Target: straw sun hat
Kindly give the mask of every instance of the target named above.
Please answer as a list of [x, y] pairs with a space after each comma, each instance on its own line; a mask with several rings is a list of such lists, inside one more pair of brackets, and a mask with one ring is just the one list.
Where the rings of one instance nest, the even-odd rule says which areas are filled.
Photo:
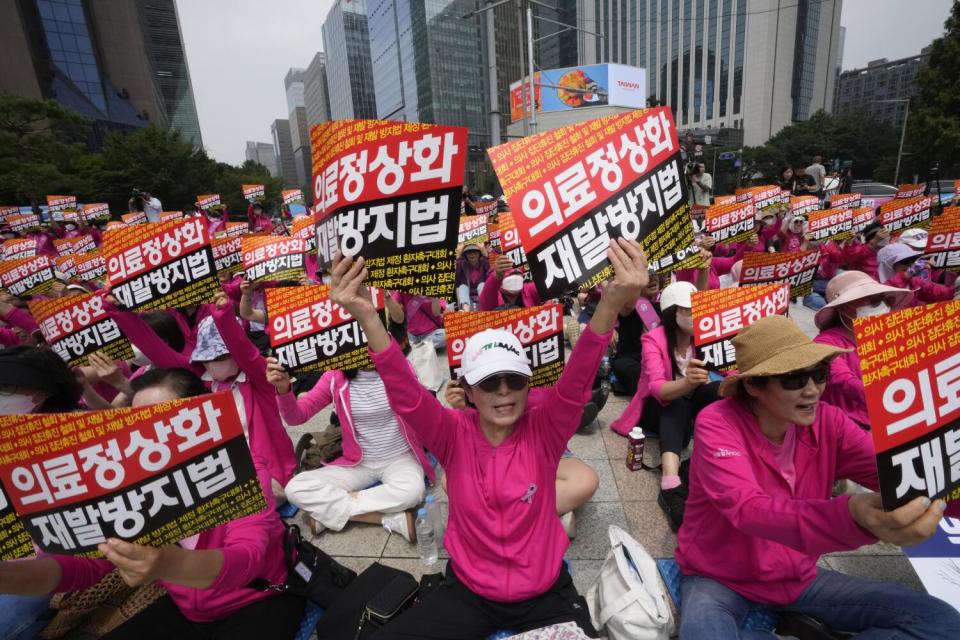
[[741, 380], [746, 378], [779, 375], [808, 368], [851, 350], [815, 343], [790, 319], [784, 316], [774, 315], [761, 318], [741, 331], [731, 340], [735, 348], [739, 373], [727, 377], [719, 386], [719, 395], [727, 398], [738, 394]]

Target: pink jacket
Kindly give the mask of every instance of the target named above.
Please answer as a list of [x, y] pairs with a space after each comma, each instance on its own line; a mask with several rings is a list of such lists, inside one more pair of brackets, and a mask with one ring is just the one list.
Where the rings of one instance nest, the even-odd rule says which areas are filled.
[[[211, 585], [203, 590], [160, 581], [180, 611], [191, 621], [203, 623], [222, 619], [250, 604], [275, 595], [274, 591], [264, 592], [245, 587], [254, 579], [262, 578], [274, 583], [285, 582], [287, 573], [283, 552], [284, 526], [276, 511], [269, 477], [261, 465], [256, 464], [268, 506], [264, 511], [219, 526], [201, 533], [196, 546], [197, 550], [219, 549], [225, 558], [220, 573]], [[52, 556], [61, 567], [62, 576], [54, 592], [72, 592], [94, 585], [115, 567], [108, 560], [66, 556]]]
[[[732, 256], [727, 257], [715, 256], [711, 259], [710, 269], [708, 279], [708, 289], [717, 289], [721, 288], [720, 276], [729, 274], [731, 272], [733, 265], [741, 259], [746, 247], [741, 243]], [[677, 270], [675, 273], [677, 281], [684, 281], [696, 284], [700, 270], [695, 268]]]
[[567, 443], [577, 429], [584, 404], [589, 400], [596, 372], [612, 333], [598, 335], [588, 328], [580, 338], [558, 383], [546, 392], [547, 396], [538, 406], [528, 407], [516, 424], [513, 433], [497, 447], [493, 447], [482, 433], [476, 411], [447, 409], [421, 385], [396, 342], [383, 352], [370, 354], [385, 384], [390, 405], [438, 458], [447, 475], [450, 513], [444, 542], [458, 577], [473, 593], [498, 602], [520, 602], [546, 593], [560, 573], [563, 555], [570, 544], [556, 513], [556, 470]]
[[[29, 335], [40, 329], [29, 312], [23, 309], [14, 307], [6, 314], [1, 319], [11, 327], [19, 328]], [[0, 345], [9, 347], [21, 344], [20, 336], [15, 332], [13, 328], [4, 327], [0, 329]]]
[[120, 330], [144, 355], [156, 368], [181, 368], [189, 370], [201, 377], [206, 370], [201, 365], [193, 363], [189, 360], [196, 345], [196, 337], [180, 314], [175, 311], [168, 311], [177, 319], [185, 339], [185, 346], [183, 352], [177, 352], [159, 337], [136, 312], [122, 311], [104, 300], [104, 308], [110, 318], [114, 320]]
[[954, 287], [939, 284], [918, 276], [908, 276], [906, 272], [900, 272], [884, 283], [889, 286], [916, 291], [914, 297], [909, 306], [918, 306], [935, 302], [950, 301], [954, 299]]
[[[500, 292], [502, 281], [497, 275], [495, 270], [491, 270], [488, 275], [483, 288], [479, 295], [478, 300], [479, 310], [484, 311], [493, 310], [504, 304], [504, 300]], [[528, 307], [537, 306], [541, 304], [539, 295], [533, 282], [525, 282], [521, 292], [521, 300], [524, 307]], [[516, 273], [521, 273], [518, 269]]]
[[[292, 426], [303, 424], [332, 402], [335, 406], [335, 412], [341, 420], [343, 455], [329, 464], [344, 466], [354, 466], [360, 463], [364, 455], [354, 430], [350, 408], [349, 381], [341, 370], [326, 371], [311, 390], [297, 398], [292, 392], [277, 396], [277, 404], [281, 417], [286, 424]], [[434, 468], [425, 454], [423, 447], [414, 431], [398, 415], [397, 420], [413, 454], [417, 457], [431, 483], [435, 480]]]
[[823, 330], [814, 338], [814, 342], [853, 350], [834, 358], [831, 363], [830, 376], [821, 400], [843, 410], [845, 414], [862, 427], [869, 429], [870, 423], [868, 415], [861, 369], [854, 339], [843, 326], [833, 326]]
[[859, 243], [861, 244], [851, 244], [845, 248], [841, 248], [843, 257], [843, 262], [848, 270], [859, 270], [869, 275], [875, 280], [879, 281], [878, 268], [877, 252], [867, 244]]
[[[409, 335], [420, 336], [428, 334], [439, 328], [443, 328], [443, 315], [434, 314], [432, 307], [432, 299], [424, 296], [418, 296], [401, 292], [393, 292], [392, 295], [395, 301], [403, 307], [407, 329]], [[441, 308], [445, 303], [441, 302]]]
[[831, 499], [832, 487], [836, 479], [851, 479], [873, 489], [878, 489], [877, 467], [870, 435], [848, 419], [842, 410], [820, 402], [812, 427], [797, 427], [795, 462], [797, 475], [795, 492], [781, 475], [771, 446], [746, 403], [741, 398], [727, 398], [707, 406], [696, 420], [697, 443], [691, 460], [689, 492], [675, 556], [684, 574], [703, 576], [717, 581], [751, 601], [765, 604], [786, 605], [795, 601], [816, 576], [816, 564], [821, 554], [856, 549], [877, 539], [856, 524], [848, 510], [849, 495]]
[[642, 416], [643, 406], [648, 397], [654, 396], [662, 406], [667, 404], [660, 399], [661, 390], [664, 384], [674, 379], [673, 364], [669, 352], [665, 327], [661, 326], [641, 336], [641, 373], [635, 394], [621, 416], [611, 424], [610, 428], [621, 435], [627, 436], [631, 429], [638, 424]]

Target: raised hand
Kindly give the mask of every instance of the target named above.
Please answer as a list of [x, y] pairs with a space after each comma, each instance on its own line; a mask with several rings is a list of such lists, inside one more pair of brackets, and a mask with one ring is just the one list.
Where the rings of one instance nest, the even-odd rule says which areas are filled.
[[267, 364], [266, 375], [267, 381], [272, 384], [280, 395], [284, 395], [291, 390], [291, 380], [289, 375], [282, 365], [281, 366], [276, 358], [271, 357], [266, 359]]

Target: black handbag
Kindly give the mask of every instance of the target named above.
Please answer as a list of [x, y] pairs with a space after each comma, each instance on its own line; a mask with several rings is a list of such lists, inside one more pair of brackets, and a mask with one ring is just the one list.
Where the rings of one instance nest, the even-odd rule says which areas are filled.
[[375, 562], [368, 567], [345, 589], [341, 592], [340, 596], [325, 612], [322, 619], [323, 623], [317, 627], [317, 640], [354, 640], [367, 638], [388, 621], [394, 618], [413, 603], [419, 586], [416, 580], [408, 573]]
[[253, 580], [248, 586], [259, 591], [274, 590], [280, 592], [303, 597], [324, 608], [329, 607], [343, 592], [358, 575], [343, 565], [302, 537], [298, 525], [288, 525], [285, 533], [284, 550], [288, 571], [286, 582], [277, 584], [261, 578]]

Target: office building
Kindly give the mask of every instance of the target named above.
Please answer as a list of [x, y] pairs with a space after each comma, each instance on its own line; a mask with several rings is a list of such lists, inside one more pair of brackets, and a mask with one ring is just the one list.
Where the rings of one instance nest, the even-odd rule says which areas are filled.
[[294, 188], [299, 186], [297, 167], [292, 145], [289, 119], [275, 119], [271, 125], [271, 131], [279, 178], [283, 180], [284, 187]]
[[276, 177], [279, 175], [277, 168], [276, 157], [273, 143], [251, 141], [247, 141], [245, 151], [245, 160], [255, 162], [261, 164], [269, 171], [271, 176]]
[[365, 0], [337, 0], [328, 13], [322, 28], [322, 36], [326, 60], [326, 73], [331, 119], [377, 118], [377, 111], [374, 92], [373, 70], [371, 63], [371, 49], [368, 30], [366, 4]]
[[905, 99], [916, 96], [918, 92], [917, 79], [918, 72], [925, 63], [930, 52], [928, 47], [923, 49], [920, 55], [892, 61], [881, 59], [869, 62], [865, 68], [845, 71], [838, 76], [834, 101], [834, 112], [841, 113], [857, 109], [864, 109], [874, 118], [898, 128], [902, 126], [907, 107]]
[[326, 55], [320, 51], [314, 57], [304, 74], [304, 104], [306, 111], [307, 123], [310, 128], [317, 124], [331, 120], [329, 98], [327, 90], [326, 73]]
[[10, 0], [0, 4], [0, 39], [4, 44], [4, 54], [0, 59], [0, 91], [28, 97], [53, 99], [93, 121], [90, 145], [99, 148], [107, 131], [130, 130], [152, 124], [165, 129], [178, 131], [199, 148], [203, 144], [174, 0], [100, 0], [94, 3], [75, 0]]
[[605, 38], [579, 33], [581, 64], [613, 62], [646, 68], [649, 99], [673, 107], [680, 130], [740, 129], [744, 144], [757, 146], [793, 122], [805, 120], [818, 110], [832, 110], [836, 68], [840, 58], [840, 17], [843, 0], [796, 0], [786, 3], [775, 0], [599, 0], [579, 3], [576, 26], [605, 34]]
[[292, 148], [296, 167], [297, 185], [302, 189], [307, 189], [312, 181], [311, 172], [311, 160], [309, 126], [305, 106], [305, 87], [304, 80], [306, 69], [290, 68], [284, 80], [289, 116], [289, 125]]

